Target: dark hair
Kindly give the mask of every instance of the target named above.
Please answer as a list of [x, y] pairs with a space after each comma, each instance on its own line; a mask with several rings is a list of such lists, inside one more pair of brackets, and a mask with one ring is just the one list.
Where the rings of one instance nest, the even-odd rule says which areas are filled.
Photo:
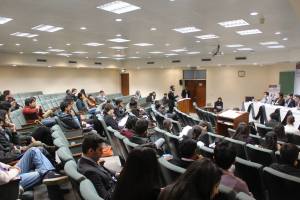
[[281, 124], [276, 125], [273, 129], [273, 130], [279, 140], [286, 140], [285, 130], [283, 125]]
[[292, 97], [293, 97], [293, 93], [290, 93], [289, 96]]
[[205, 121], [200, 121], [199, 124], [199, 126], [203, 127], [207, 127], [208, 128], [209, 127], [209, 123]]
[[196, 125], [192, 127], [193, 128], [188, 131], [188, 135], [191, 139], [198, 140], [198, 139], [202, 132], [202, 128], [198, 125]]
[[214, 159], [216, 164], [220, 167], [225, 170], [229, 169], [231, 166], [235, 161], [236, 155], [236, 151], [233, 145], [227, 141], [222, 141], [217, 143], [214, 149]]
[[9, 102], [5, 101], [1, 101], [0, 104], [0, 109], [4, 110], [9, 111], [10, 107], [11, 109], [11, 104]]
[[74, 93], [72, 92], [77, 91], [77, 89], [76, 88], [72, 88], [71, 92]]
[[90, 148], [94, 150], [94, 151], [98, 148], [100, 144], [104, 143], [103, 139], [96, 134], [89, 134], [85, 136], [84, 135], [84, 139], [82, 143], [82, 152], [86, 154]]
[[83, 94], [79, 92], [77, 95], [78, 99], [81, 99], [83, 95]]
[[135, 128], [136, 121], [139, 119], [135, 116], [132, 116], [130, 115], [127, 120], [125, 126], [127, 129], [134, 130]]
[[197, 142], [195, 140], [191, 139], [184, 139], [179, 145], [179, 153], [181, 158], [190, 158], [195, 155], [197, 147]]
[[9, 95], [10, 94], [10, 90], [4, 90], [3, 93], [4, 98], [5, 97]]
[[135, 128], [135, 133], [140, 136], [144, 135], [145, 131], [146, 132], [148, 128], [148, 120], [144, 119], [139, 119], [136, 121]]
[[101, 90], [100, 91], [99, 93], [103, 93], [105, 91]]
[[137, 102], [135, 98], [134, 97], [130, 99], [129, 106], [131, 108], [136, 108], [137, 106]]
[[140, 116], [140, 110], [137, 108], [132, 108], [131, 111], [132, 114], [139, 118]]
[[5, 122], [7, 111], [2, 109], [0, 109], [0, 121]]
[[275, 151], [273, 152], [277, 151], [277, 135], [273, 132], [275, 131], [271, 131], [269, 132], [265, 135], [265, 139], [262, 145], [262, 147], [270, 150]]
[[173, 185], [169, 186], [171, 189], [169, 193], [166, 196], [165, 200], [175, 200], [173, 199], [187, 200], [196, 199], [207, 200], [211, 199], [213, 188], [220, 182], [222, 173], [220, 169], [209, 159], [203, 157], [203, 159], [195, 161], [189, 166], [185, 173], [180, 176]]
[[115, 103], [118, 107], [123, 101], [122, 99], [117, 99], [116, 101], [115, 99]]
[[295, 120], [294, 116], [293, 115], [289, 115], [287, 118], [287, 124], [294, 124]]
[[114, 108], [112, 104], [108, 103], [104, 106], [103, 114], [106, 115], [107, 115], [110, 110], [114, 110]]
[[159, 191], [159, 166], [156, 155], [155, 151], [151, 148], [145, 147], [139, 147], [132, 150], [129, 154], [126, 162], [118, 180], [116, 187], [113, 194], [113, 200], [121, 200], [125, 199], [132, 200], [136, 200], [149, 199], [149, 196], [153, 196], [153, 190], [156, 189]]
[[67, 89], [66, 92], [66, 94], [69, 94], [71, 92], [70, 89]]
[[280, 92], [279, 95], [279, 97], [283, 98], [283, 96], [284, 96], [282, 92]]
[[265, 91], [267, 92], [263, 92], [268, 96], [269, 96], [269, 92]]
[[281, 160], [284, 164], [288, 164], [293, 166], [295, 161], [298, 159], [299, 150], [297, 146], [294, 144], [288, 143], [286, 143], [282, 145], [280, 149], [280, 156]]
[[33, 102], [37, 100], [33, 97], [32, 97], [25, 99], [25, 106], [28, 106]]
[[81, 89], [80, 92], [82, 95], [86, 97], [86, 93], [84, 89]]
[[279, 114], [276, 112], [274, 112], [270, 114], [270, 118], [273, 120], [276, 120], [277, 122], [281, 121], [279, 119]]
[[249, 136], [250, 132], [249, 124], [248, 126], [245, 122], [241, 122], [240, 124], [239, 122], [238, 128], [237, 126], [236, 132], [233, 136], [232, 138], [238, 140], [242, 141], [246, 141]]
[[169, 131], [170, 131], [170, 129], [172, 126], [172, 121], [169, 119], [164, 119], [163, 122], [163, 126], [164, 130]]
[[69, 103], [65, 101], [63, 101], [62, 103], [61, 101], [60, 108], [63, 113], [67, 107], [68, 107]]
[[219, 98], [217, 99], [222, 101], [222, 98], [221, 97], [217, 97]]

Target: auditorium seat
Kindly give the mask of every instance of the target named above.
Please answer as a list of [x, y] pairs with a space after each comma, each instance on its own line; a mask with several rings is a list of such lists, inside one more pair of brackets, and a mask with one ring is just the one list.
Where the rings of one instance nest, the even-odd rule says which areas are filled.
[[60, 160], [64, 163], [65, 163], [71, 160], [74, 160], [73, 156], [71, 152], [67, 147], [63, 146], [64, 147], [60, 147], [57, 151], [57, 155]]
[[260, 124], [256, 124], [256, 128], [259, 135], [259, 136], [264, 137], [265, 137], [266, 133], [273, 130], [271, 127], [267, 127], [264, 125]]
[[235, 192], [230, 188], [226, 186], [220, 184], [219, 187], [219, 193], [212, 199], [215, 200], [235, 200], [235, 196], [236, 196]]
[[290, 133], [286, 132], [286, 137], [287, 135], [288, 142], [296, 145], [300, 145], [300, 135], [294, 134], [295, 133]]
[[174, 182], [179, 176], [185, 172], [185, 169], [175, 165], [167, 161], [164, 157], [160, 157], [158, 160], [160, 167], [162, 175], [164, 182], [164, 186], [168, 185]]
[[213, 133], [209, 131], [207, 133], [209, 136], [209, 142], [210, 144], [223, 140], [225, 137], [221, 135]]
[[197, 150], [195, 151], [204, 157], [210, 158], [212, 159], [214, 155], [214, 149], [204, 146], [197, 145]]
[[271, 150], [259, 147], [253, 146], [255, 145], [247, 144], [246, 146], [246, 150], [247, 156], [250, 161], [258, 163], [263, 165], [264, 166], [268, 166], [276, 161], [275, 153]]
[[128, 138], [124, 138], [123, 141], [127, 150], [128, 153], [133, 149], [138, 146], [140, 146], [138, 144], [131, 142]]
[[86, 179], [82, 181], [81, 181], [79, 186], [80, 194], [83, 199], [84, 200], [105, 200], [99, 196], [93, 184], [90, 180]]
[[179, 122], [174, 120], [170, 119], [172, 123], [172, 130], [174, 134], [179, 135], [179, 134], [182, 130], [182, 128]]
[[247, 158], [246, 155], [245, 149], [246, 143], [241, 141], [226, 137], [224, 139], [229, 142], [233, 145], [236, 151], [238, 157], [245, 159]]
[[[115, 156], [119, 156], [120, 159], [122, 164], [124, 164], [124, 163], [127, 158], [128, 153], [127, 152], [126, 148], [122, 140], [122, 144], [120, 141], [116, 136], [117, 135], [122, 136], [119, 132], [110, 127], [107, 127], [108, 132], [111, 138], [113, 143], [114, 143], [114, 147], [117, 149], [113, 149], [113, 151]], [[124, 136], [123, 140], [125, 138]], [[117, 154], [114, 153], [117, 152]]]
[[86, 177], [80, 173], [79, 173], [77, 169], [77, 165], [75, 161], [74, 160], [70, 160], [64, 164], [64, 170], [66, 174], [69, 178], [70, 181], [72, 185], [72, 187], [76, 194], [76, 196], [79, 196], [79, 188], [80, 182], [86, 179]]

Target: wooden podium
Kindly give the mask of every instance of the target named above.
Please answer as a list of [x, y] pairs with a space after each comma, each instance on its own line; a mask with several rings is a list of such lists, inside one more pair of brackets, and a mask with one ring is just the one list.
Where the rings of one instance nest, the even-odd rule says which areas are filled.
[[190, 109], [191, 99], [189, 98], [185, 98], [178, 100], [177, 105], [178, 110], [180, 110], [180, 111], [185, 113], [188, 114], [190, 113]]
[[221, 135], [225, 136], [229, 136], [227, 129], [229, 128], [236, 129], [238, 126], [240, 122], [244, 122], [248, 124], [249, 122], [249, 113], [247, 112], [237, 111], [231, 110], [227, 110], [217, 115], [217, 121], [216, 132]]

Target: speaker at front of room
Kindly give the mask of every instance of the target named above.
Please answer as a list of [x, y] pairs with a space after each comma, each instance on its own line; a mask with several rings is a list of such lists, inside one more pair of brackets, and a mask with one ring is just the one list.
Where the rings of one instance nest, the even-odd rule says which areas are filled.
[[183, 84], [183, 80], [181, 80], [183, 79], [179, 80], [179, 85], [182, 86]]

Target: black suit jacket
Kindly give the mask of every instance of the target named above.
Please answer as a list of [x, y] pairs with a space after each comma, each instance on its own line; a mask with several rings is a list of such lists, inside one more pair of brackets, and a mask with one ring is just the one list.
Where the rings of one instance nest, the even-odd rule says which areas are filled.
[[[7, 163], [17, 159], [20, 154], [20, 152], [16, 150], [15, 151], [14, 144], [17, 139], [17, 135], [16, 134], [12, 134], [8, 132], [5, 131], [7, 130], [1, 130], [0, 133], [0, 162]], [[8, 135], [8, 139], [5, 134], [6, 132]]]
[[275, 104], [274, 105], [280, 106], [284, 106], [285, 105], [285, 101], [286, 100], [277, 98], [275, 101]]
[[186, 95], [189, 96], [187, 98], [190, 98], [190, 91], [183, 89], [185, 90], [182, 90], [181, 96], [183, 97], [181, 98], [186, 98]]
[[116, 183], [114, 175], [112, 174], [115, 174], [104, 167], [99, 165], [98, 164], [87, 159], [83, 157], [78, 161], [78, 171], [88, 178], [93, 184], [97, 192], [100, 197], [106, 200], [111, 200], [112, 196]]
[[112, 116], [108, 115], [104, 115], [104, 120], [108, 128], [108, 126], [109, 126], [116, 130], [119, 130], [118, 124], [117, 122]]
[[64, 128], [71, 129], [79, 129], [81, 128], [77, 122], [76, 122], [71, 114], [61, 113], [60, 113], [58, 117], [59, 117], [59, 118], [67, 127]]
[[292, 107], [296, 107], [296, 103], [294, 99], [292, 99], [288, 100], [290, 99], [286, 100], [287, 107], [294, 108]]

